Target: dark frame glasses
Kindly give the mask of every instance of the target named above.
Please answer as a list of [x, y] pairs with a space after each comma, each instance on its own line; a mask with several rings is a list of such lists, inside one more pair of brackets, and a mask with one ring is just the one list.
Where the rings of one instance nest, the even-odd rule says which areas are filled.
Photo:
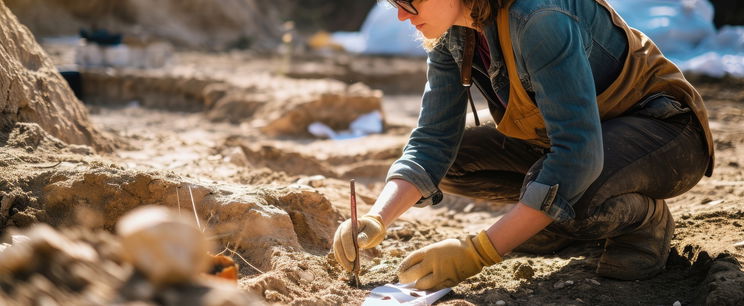
[[401, 8], [411, 15], [418, 15], [418, 12], [416, 8], [412, 5], [413, 0], [388, 0], [388, 1], [392, 6], [397, 8]]

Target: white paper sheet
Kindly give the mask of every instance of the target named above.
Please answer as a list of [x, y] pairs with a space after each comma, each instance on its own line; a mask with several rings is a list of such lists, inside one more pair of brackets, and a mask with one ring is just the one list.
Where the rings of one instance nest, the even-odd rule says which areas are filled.
[[367, 297], [361, 306], [376, 306], [399, 305], [430, 305], [451, 291], [451, 288], [446, 288], [435, 292], [418, 290], [413, 287], [413, 283], [409, 284], [396, 284], [388, 284], [376, 288], [372, 290], [370, 296]]

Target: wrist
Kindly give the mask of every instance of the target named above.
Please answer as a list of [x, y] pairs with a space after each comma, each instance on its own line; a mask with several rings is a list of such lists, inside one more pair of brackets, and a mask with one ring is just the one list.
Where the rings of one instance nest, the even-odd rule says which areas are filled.
[[381, 229], [382, 227], [382, 232], [386, 232], [387, 227], [386, 226], [384, 221], [381, 215], [379, 214], [373, 213], [369, 213], [367, 214], [366, 214], [359, 219], [364, 218], [365, 218], [370, 220], [378, 224]]
[[492, 243], [486, 231], [481, 231], [479, 234], [470, 238], [477, 252], [487, 267], [488, 266], [501, 262], [503, 260], [501, 255], [496, 249]]

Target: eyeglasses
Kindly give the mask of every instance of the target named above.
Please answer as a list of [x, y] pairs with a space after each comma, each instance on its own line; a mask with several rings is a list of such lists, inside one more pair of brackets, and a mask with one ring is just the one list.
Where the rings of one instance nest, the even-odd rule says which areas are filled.
[[388, 1], [392, 6], [397, 8], [401, 8], [411, 15], [418, 15], [418, 11], [417, 10], [412, 4], [413, 0], [388, 0]]

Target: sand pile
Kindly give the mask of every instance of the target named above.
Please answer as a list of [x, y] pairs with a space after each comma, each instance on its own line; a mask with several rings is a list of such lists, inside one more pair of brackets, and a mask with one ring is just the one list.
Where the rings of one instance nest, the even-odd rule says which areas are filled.
[[2, 113], [0, 120], [0, 128], [6, 133], [17, 122], [35, 122], [54, 136], [68, 143], [88, 145], [103, 151], [111, 150], [111, 144], [95, 129], [90, 125], [87, 114], [87, 110], [76, 98], [45, 53], [37, 43], [26, 27], [22, 26], [8, 8], [0, 1], [0, 43], [3, 47], [0, 51], [0, 109]]

